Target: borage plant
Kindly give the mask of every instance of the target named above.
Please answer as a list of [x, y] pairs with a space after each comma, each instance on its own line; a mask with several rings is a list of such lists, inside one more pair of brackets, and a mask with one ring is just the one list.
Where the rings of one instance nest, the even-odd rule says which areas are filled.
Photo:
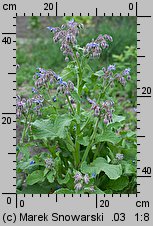
[[[17, 116], [18, 120], [23, 126], [22, 136], [17, 148], [17, 168], [18, 178], [17, 183], [18, 193], [80, 193], [124, 193], [135, 192], [136, 182], [136, 167], [135, 163], [136, 151], [136, 144], [135, 133], [125, 129], [125, 117], [114, 114], [117, 103], [116, 97], [109, 96], [110, 91], [118, 82], [122, 87], [131, 79], [130, 72], [130, 68], [126, 68], [122, 71], [118, 71], [115, 65], [110, 65], [95, 72], [90, 68], [90, 61], [99, 58], [113, 40], [111, 36], [106, 34], [100, 34], [94, 41], [94, 39], [84, 47], [78, 46], [77, 37], [84, 26], [76, 22], [72, 19], [68, 23], [58, 27], [47, 27], [52, 33], [53, 39], [55, 43], [60, 43], [60, 49], [63, 53], [68, 64], [66, 68], [58, 76], [52, 69], [47, 70], [42, 68], [38, 68], [34, 78], [35, 87], [32, 87], [33, 97], [28, 99], [17, 96]], [[31, 150], [39, 151], [39, 154], [31, 155]], [[68, 76], [71, 79], [67, 80]]]

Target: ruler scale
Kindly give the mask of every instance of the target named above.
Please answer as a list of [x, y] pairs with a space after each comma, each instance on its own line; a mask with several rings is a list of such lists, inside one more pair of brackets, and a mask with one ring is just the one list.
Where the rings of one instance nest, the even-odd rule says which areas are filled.
[[[128, 226], [130, 222], [134, 225], [153, 225], [153, 216], [152, 212], [153, 204], [152, 190], [153, 184], [151, 171], [153, 166], [152, 155], [153, 142], [151, 129], [153, 110], [152, 93], [151, 93], [153, 81], [152, 72], [152, 64], [153, 54], [151, 48], [153, 22], [151, 13], [152, 1], [139, 0], [135, 1], [131, 0], [101, 1], [82, 1], [78, 0], [74, 2], [68, 0], [58, 1], [49, 1], [41, 0], [36, 3], [28, 0], [24, 1], [15, 0], [10, 2], [2, 0], [0, 4], [1, 34], [0, 55], [1, 53], [1, 78], [0, 89], [1, 95], [1, 125], [0, 129], [1, 135], [1, 186], [0, 190], [1, 206], [1, 224], [10, 223], [18, 225], [27, 224], [37, 225], [42, 222], [46, 225], [60, 225], [65, 224], [74, 225], [97, 225], [103, 222], [108, 225], [123, 224]], [[72, 16], [137, 16], [137, 194], [133, 194], [91, 195], [87, 194], [81, 195], [55, 195], [50, 194], [46, 195], [42, 194], [20, 195], [16, 194], [16, 106], [15, 102], [16, 96], [16, 18], [19, 16]], [[11, 45], [5, 45], [1, 42], [5, 36]], [[148, 174], [144, 174], [142, 170], [145, 166], [148, 170]], [[6, 119], [6, 124], [2, 123]]]

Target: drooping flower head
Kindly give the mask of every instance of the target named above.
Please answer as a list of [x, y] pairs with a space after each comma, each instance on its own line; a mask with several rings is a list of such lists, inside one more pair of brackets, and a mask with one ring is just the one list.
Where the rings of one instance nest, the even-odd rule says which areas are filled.
[[74, 19], [72, 19], [65, 24], [60, 27], [50, 27], [52, 26], [47, 27], [54, 35], [53, 34], [53, 39], [55, 43], [60, 42], [61, 44], [61, 48], [60, 48], [63, 53], [64, 56], [65, 54], [65, 61], [69, 62], [69, 58], [74, 58], [73, 47], [73, 46], [77, 44], [77, 37], [81, 28], [83, 28], [82, 24], [80, 24], [74, 21]]
[[88, 184], [90, 179], [88, 174], [85, 174], [84, 179], [83, 177], [85, 184]]
[[77, 185], [76, 183], [74, 187], [76, 191], [78, 191], [82, 189], [83, 187], [81, 183], [77, 183]]
[[112, 37], [106, 34], [104, 35], [100, 34], [95, 41], [93, 38], [92, 42], [86, 44], [85, 48], [84, 49], [84, 54], [89, 54], [90, 58], [95, 58], [100, 57], [100, 55], [103, 49], [105, 49], [109, 47], [108, 41], [112, 42], [113, 41]]
[[74, 175], [75, 183], [83, 179], [82, 174], [79, 172], [78, 172]]

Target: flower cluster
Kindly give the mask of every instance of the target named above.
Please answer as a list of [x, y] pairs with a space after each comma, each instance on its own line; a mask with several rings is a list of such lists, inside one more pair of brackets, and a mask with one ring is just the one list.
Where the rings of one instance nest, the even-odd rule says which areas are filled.
[[[70, 95], [70, 92], [74, 90], [74, 84], [70, 81], [67, 82], [63, 81], [63, 79], [52, 70], [50, 69], [51, 70], [46, 70], [42, 68], [38, 68], [39, 72], [36, 73], [36, 75], [34, 75], [34, 79], [37, 81], [35, 81], [35, 85], [37, 88], [41, 88], [41, 87], [46, 85], [48, 83], [52, 84], [54, 83], [58, 84], [57, 91], [60, 92], [64, 93], [66, 95]], [[35, 93], [37, 93], [37, 89], [33, 88], [32, 91]], [[54, 102], [56, 101], [54, 97]]]
[[101, 106], [97, 104], [94, 100], [92, 100], [89, 98], [87, 98], [88, 101], [91, 105], [92, 103], [92, 105], [91, 109], [94, 110], [94, 116], [99, 116], [104, 118], [104, 124], [107, 124], [111, 122], [112, 120], [112, 114], [114, 110], [113, 108], [114, 104], [114, 102], [109, 100], [104, 101]]
[[87, 98], [88, 101], [91, 105], [92, 103], [92, 105], [91, 109], [94, 110], [94, 116], [99, 116], [100, 114], [100, 107], [95, 101], [90, 99], [91, 98]]
[[52, 158], [49, 158], [45, 159], [45, 165], [46, 163], [45, 167], [49, 169], [53, 167], [54, 166], [54, 162]]
[[112, 114], [114, 110], [114, 108], [113, 110], [114, 102], [112, 101], [106, 100], [108, 101], [103, 102], [102, 106], [102, 110], [104, 111], [103, 117], [104, 115], [104, 124], [106, 124], [106, 125], [112, 121]]
[[107, 68], [103, 67], [102, 69], [104, 73], [104, 77], [105, 79], [109, 79], [110, 83], [110, 84], [113, 88], [114, 84], [114, 80], [116, 80], [120, 82], [123, 86], [125, 86], [127, 81], [131, 79], [130, 73], [131, 69], [129, 68], [124, 69], [121, 73], [114, 74], [114, 73], [112, 72], [116, 70], [116, 66], [114, 65], [109, 65]]
[[91, 58], [95, 58], [100, 57], [100, 55], [103, 49], [105, 49], [109, 47], [108, 41], [112, 42], [113, 40], [111, 36], [106, 34], [104, 35], [100, 34], [95, 41], [93, 38], [92, 42], [88, 43], [87, 44], [85, 48], [84, 49], [84, 54], [89, 54]]
[[71, 20], [67, 22], [68, 23], [62, 25], [60, 29], [60, 27], [54, 27], [54, 28], [50, 26], [46, 28], [49, 29], [52, 33], [53, 31], [54, 35], [53, 39], [55, 43], [58, 42], [62, 43], [61, 44], [61, 48], [60, 48], [63, 53], [66, 57], [65, 56], [65, 61], [69, 61], [69, 57], [74, 58], [74, 55], [72, 47], [73, 46], [77, 44], [77, 40], [76, 37], [78, 36], [79, 32], [80, 29], [83, 28], [83, 25], [78, 23], [73, 20], [75, 19], [71, 19]]
[[38, 116], [40, 114], [40, 110], [43, 105], [43, 103], [44, 99], [43, 99], [42, 95], [40, 95], [36, 94], [33, 98], [30, 99], [22, 98], [18, 95], [16, 98], [16, 114], [17, 118], [20, 118], [22, 114], [25, 115], [30, 111], [28, 110], [31, 110], [37, 113]]
[[54, 81], [55, 80], [56, 82], [59, 76], [53, 71], [51, 70], [46, 70], [42, 68], [38, 68], [38, 72], [36, 72], [36, 73], [33, 78], [34, 78], [35, 82], [35, 86], [38, 88], [40, 88], [45, 85], [46, 85], [49, 81], [51, 85]]
[[123, 154], [117, 153], [116, 155], [116, 159], [119, 160], [123, 160], [124, 156]]
[[74, 85], [70, 80], [67, 82], [62, 81], [62, 78], [61, 81], [59, 83], [60, 85], [57, 89], [57, 91], [62, 93], [66, 95], [70, 95], [70, 92], [74, 90]]
[[[74, 176], [74, 180], [75, 186], [74, 187], [76, 191], [82, 190], [84, 187], [84, 185], [88, 185], [90, 181], [90, 178], [88, 174], [85, 174], [84, 176], [79, 172], [77, 172]], [[89, 190], [92, 192], [94, 191], [94, 186], [92, 185]]]
[[21, 117], [22, 113], [26, 111], [26, 100], [24, 97], [23, 99], [18, 95], [16, 98], [16, 114], [17, 118]]

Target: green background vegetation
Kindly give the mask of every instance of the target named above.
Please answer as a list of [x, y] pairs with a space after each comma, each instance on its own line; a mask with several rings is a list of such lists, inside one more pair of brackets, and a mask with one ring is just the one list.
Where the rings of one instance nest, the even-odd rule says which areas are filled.
[[[40, 17], [28, 17], [28, 23], [26, 28], [25, 26], [26, 31], [24, 32], [25, 36], [21, 38], [17, 32], [17, 64], [21, 65], [17, 73], [17, 86], [26, 87], [33, 84], [33, 79], [32, 79], [37, 67], [42, 67], [46, 69], [52, 69], [60, 74], [61, 70], [66, 66], [66, 62], [64, 62], [64, 56], [59, 51], [59, 44], [53, 44], [52, 36], [47, 28], [45, 27], [50, 26], [55, 27], [63, 23], [67, 20], [71, 19], [73, 17], [50, 17], [41, 22]], [[89, 42], [91, 42], [92, 38], [96, 38], [100, 34], [104, 34], [106, 33], [112, 36], [114, 41], [111, 45], [108, 50], [104, 51], [100, 59], [95, 60], [90, 62], [90, 66], [95, 70], [99, 70], [100, 68], [109, 64], [112, 64], [117, 61], [119, 62], [128, 61], [129, 64], [133, 63], [133, 57], [130, 56], [134, 54], [134, 49], [136, 49], [136, 17], [74, 17], [75, 20], [84, 24], [85, 28], [79, 35], [78, 42], [81, 46], [85, 46]], [[130, 55], [123, 60], [123, 54], [126, 46], [133, 47], [133, 48], [128, 54]], [[120, 55], [120, 58], [114, 58], [114, 55]]]

